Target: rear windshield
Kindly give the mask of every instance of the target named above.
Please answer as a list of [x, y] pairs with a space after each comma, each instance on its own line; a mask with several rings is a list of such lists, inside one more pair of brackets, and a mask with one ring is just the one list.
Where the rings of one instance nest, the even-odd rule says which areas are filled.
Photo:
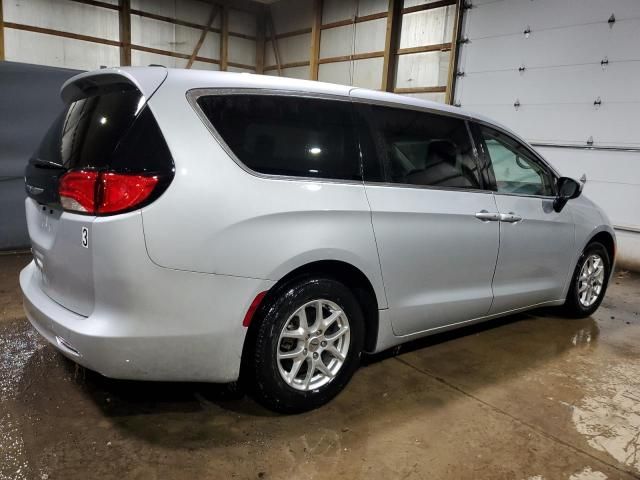
[[[98, 169], [112, 166], [113, 155], [120, 142], [124, 139], [138, 117], [137, 130], [149, 130], [149, 126], [157, 128], [151, 112], [145, 106], [145, 97], [136, 89], [122, 87], [122, 89], [82, 99], [71, 103], [60, 115], [54, 123], [45, 137], [37, 153], [37, 159], [53, 164], [62, 165], [65, 169], [94, 168]], [[142, 163], [135, 158], [129, 158], [136, 164], [122, 167], [146, 171], [162, 170], [166, 165], [151, 157]], [[139, 136], [142, 132], [133, 132]]]
[[355, 134], [350, 102], [288, 96], [239, 94], [202, 96], [196, 102], [227, 145], [239, 160], [252, 170], [266, 174], [352, 180], [359, 180], [361, 176], [357, 139]]

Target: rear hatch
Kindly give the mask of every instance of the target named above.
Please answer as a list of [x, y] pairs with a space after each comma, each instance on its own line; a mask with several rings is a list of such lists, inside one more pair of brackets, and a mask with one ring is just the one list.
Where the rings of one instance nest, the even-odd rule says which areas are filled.
[[166, 78], [166, 69], [157, 69], [157, 73], [145, 74], [142, 85], [130, 76], [108, 71], [74, 77], [63, 88], [62, 95], [67, 105], [52, 125], [26, 168], [25, 179], [28, 198], [26, 204], [27, 221], [35, 262], [38, 267], [43, 291], [58, 304], [87, 317], [94, 308], [93, 256], [106, 253], [93, 251], [91, 239], [91, 225], [97, 216], [116, 216], [148, 205], [165, 190], [173, 177], [173, 162], [164, 138], [146, 101]]

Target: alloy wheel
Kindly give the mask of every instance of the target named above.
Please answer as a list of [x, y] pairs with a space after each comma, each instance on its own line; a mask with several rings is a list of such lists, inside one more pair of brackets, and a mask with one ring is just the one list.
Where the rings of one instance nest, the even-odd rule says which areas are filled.
[[601, 256], [597, 254], [591, 254], [584, 262], [577, 280], [578, 283], [577, 288], [578, 298], [581, 305], [585, 308], [592, 306], [598, 299], [603, 288], [605, 271], [604, 262]]
[[348, 317], [336, 303], [325, 299], [318, 299], [306, 303], [299, 308], [289, 317], [280, 334], [276, 351], [278, 368], [282, 378], [288, 385], [297, 390], [306, 391], [314, 390], [331, 382], [342, 368], [348, 355], [350, 343], [350, 330]]

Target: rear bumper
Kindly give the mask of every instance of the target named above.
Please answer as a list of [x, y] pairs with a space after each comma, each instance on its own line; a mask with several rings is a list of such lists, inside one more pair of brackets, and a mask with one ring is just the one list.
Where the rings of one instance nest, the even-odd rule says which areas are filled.
[[24, 307], [28, 319], [40, 334], [62, 353], [79, 364], [110, 378], [141, 380], [229, 382], [238, 378], [246, 329], [242, 325], [243, 316], [256, 293], [271, 286], [262, 280], [202, 274], [165, 269], [146, 262], [149, 272], [137, 272], [155, 276], [152, 290], [141, 284], [135, 293], [130, 292], [124, 303], [117, 296], [101, 303], [98, 296], [93, 312], [87, 317], [76, 314], [50, 299], [40, 288], [41, 276], [33, 261], [20, 273], [20, 283], [24, 296]]

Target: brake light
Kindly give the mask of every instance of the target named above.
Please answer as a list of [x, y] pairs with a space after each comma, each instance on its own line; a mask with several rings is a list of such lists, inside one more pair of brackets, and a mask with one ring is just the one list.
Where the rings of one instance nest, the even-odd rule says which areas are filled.
[[158, 182], [158, 176], [148, 176], [133, 174], [120, 174], [108, 172], [100, 175], [100, 181], [98, 185], [97, 197], [99, 198], [97, 210], [99, 214], [116, 213], [121, 211], [128, 210], [145, 201], [153, 191]]
[[60, 178], [59, 185], [59, 193], [62, 205], [65, 210], [86, 213], [95, 213], [96, 184], [98, 176], [98, 172], [94, 171], [72, 171], [65, 174]]
[[134, 174], [125, 174], [110, 172], [100, 172], [89, 170], [70, 171], [61, 177], [59, 183], [59, 194], [63, 208], [68, 211], [98, 215], [114, 214], [131, 210], [145, 202], [153, 192], [159, 181], [157, 176]]

